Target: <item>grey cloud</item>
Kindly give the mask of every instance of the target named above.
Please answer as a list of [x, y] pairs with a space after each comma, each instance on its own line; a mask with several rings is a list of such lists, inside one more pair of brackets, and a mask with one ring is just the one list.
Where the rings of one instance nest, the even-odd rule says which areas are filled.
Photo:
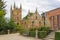
[[20, 7], [20, 2], [22, 4], [23, 12], [23, 17], [26, 16], [29, 9], [35, 11], [36, 7], [38, 8], [39, 13], [42, 14], [40, 12], [45, 11], [47, 11], [55, 8], [60, 7], [60, 1], [59, 0], [4, 0], [7, 1], [6, 5], [7, 5], [6, 9], [7, 11], [7, 15], [5, 16], [11, 15], [9, 14], [10, 10], [10, 6], [14, 4], [14, 1], [15, 1], [17, 7]]

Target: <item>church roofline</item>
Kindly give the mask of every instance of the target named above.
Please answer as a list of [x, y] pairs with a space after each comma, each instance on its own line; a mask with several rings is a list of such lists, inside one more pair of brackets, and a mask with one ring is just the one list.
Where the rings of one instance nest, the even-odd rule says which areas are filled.
[[58, 8], [57, 8], [50, 10], [44, 13], [47, 13], [60, 9], [60, 7]]

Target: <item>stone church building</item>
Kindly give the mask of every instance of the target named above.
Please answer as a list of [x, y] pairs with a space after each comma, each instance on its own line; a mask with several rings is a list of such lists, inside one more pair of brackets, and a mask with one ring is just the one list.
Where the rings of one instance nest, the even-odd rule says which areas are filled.
[[14, 2], [14, 6], [12, 10], [12, 5], [10, 11], [12, 21], [13, 20], [15, 20], [13, 21], [19, 25], [21, 25], [25, 28], [37, 28], [42, 26], [43, 24], [42, 18], [39, 13], [36, 7], [36, 11], [34, 12], [30, 12], [30, 10], [29, 10], [27, 15], [22, 19], [22, 5], [20, 5], [20, 8], [16, 8], [16, 6]]
[[20, 8], [16, 8], [16, 6], [14, 2], [14, 6], [12, 10], [12, 5], [10, 11], [10, 16], [13, 21], [18, 24], [21, 24], [22, 16], [22, 6], [20, 4]]
[[27, 16], [23, 18], [23, 24], [25, 28], [34, 28], [42, 26], [41, 25], [41, 18], [39, 17], [41, 17], [37, 10], [36, 8], [36, 11], [33, 13], [32, 11], [31, 13], [29, 9]]
[[[44, 21], [42, 17], [42, 15], [40, 15], [37, 9], [37, 7], [35, 11], [36, 12], [30, 12], [30, 10], [28, 10], [28, 14], [22, 19], [22, 5], [20, 5], [20, 8], [17, 8], [15, 4], [14, 2], [14, 6], [12, 10], [12, 6], [10, 10], [11, 18], [12, 19], [13, 19], [16, 24], [17, 22], [17, 25], [21, 25], [25, 28], [37, 28], [43, 26], [44, 26]], [[60, 8], [55, 9], [50, 11], [45, 12], [44, 16], [45, 14], [45, 24], [46, 26], [50, 26], [51, 30], [59, 30], [60, 28]]]

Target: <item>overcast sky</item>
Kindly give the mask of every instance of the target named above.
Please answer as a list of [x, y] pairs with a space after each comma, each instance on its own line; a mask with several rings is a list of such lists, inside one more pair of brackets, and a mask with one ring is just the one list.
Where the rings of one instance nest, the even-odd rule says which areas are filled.
[[6, 17], [10, 17], [10, 10], [11, 4], [13, 7], [15, 1], [16, 7], [18, 7], [19, 9], [20, 5], [21, 3], [22, 5], [22, 10], [23, 8], [22, 13], [23, 18], [25, 16], [26, 16], [29, 9], [32, 11], [30, 12], [34, 12], [36, 9], [37, 8], [40, 15], [41, 13], [42, 12], [48, 11], [59, 7], [60, 7], [60, 0], [4, 0], [6, 1], [6, 5], [7, 5], [5, 9], [6, 9], [7, 15], [6, 13]]

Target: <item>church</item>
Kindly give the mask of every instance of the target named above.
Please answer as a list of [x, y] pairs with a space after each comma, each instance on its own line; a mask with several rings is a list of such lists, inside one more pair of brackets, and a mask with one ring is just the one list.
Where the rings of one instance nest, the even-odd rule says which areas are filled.
[[36, 12], [30, 12], [30, 10], [28, 10], [28, 14], [22, 19], [22, 5], [20, 5], [20, 8], [17, 8], [15, 4], [14, 2], [14, 5], [13, 10], [11, 5], [10, 12], [11, 15], [10, 16], [13, 21], [18, 25], [22, 25], [24, 29], [25, 28], [37, 28], [43, 26], [43, 23], [42, 18], [37, 9], [37, 7], [35, 11]]
[[10, 16], [13, 21], [18, 24], [21, 24], [22, 18], [22, 6], [20, 4], [20, 8], [17, 8], [15, 2], [14, 5], [13, 10], [11, 5], [10, 12]]
[[[37, 9], [37, 7], [35, 11], [36, 12], [30, 12], [30, 10], [28, 10], [28, 14], [22, 19], [22, 5], [20, 5], [20, 8], [17, 8], [15, 4], [14, 2], [14, 5], [13, 10], [11, 5], [10, 12], [11, 15], [10, 16], [13, 21], [14, 19], [14, 22], [18, 25], [22, 25], [24, 29], [26, 28], [30, 29], [28, 28], [38, 28], [44, 26], [44, 18], [43, 20], [42, 15], [40, 15]], [[55, 9], [50, 11], [45, 12], [44, 16], [45, 18], [45, 25], [50, 27], [52, 31], [53, 30], [59, 30], [60, 28], [60, 8]]]

